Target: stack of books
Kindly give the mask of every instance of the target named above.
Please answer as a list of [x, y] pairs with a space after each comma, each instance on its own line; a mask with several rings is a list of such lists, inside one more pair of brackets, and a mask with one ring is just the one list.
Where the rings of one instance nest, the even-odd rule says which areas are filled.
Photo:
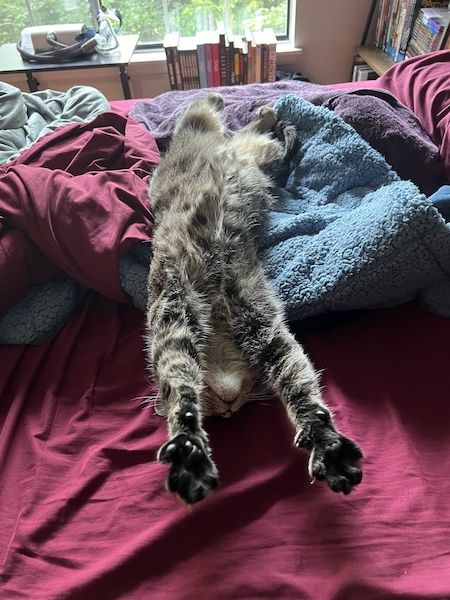
[[374, 80], [378, 78], [377, 74], [370, 66], [363, 62], [354, 64], [352, 76], [352, 81], [359, 81]]
[[[410, 42], [417, 23], [423, 20], [423, 10], [435, 10], [443, 14], [448, 12], [449, 1], [423, 0], [379, 0], [379, 10], [375, 33], [375, 45], [386, 53], [395, 62], [404, 60], [407, 55], [412, 56], [409, 52]], [[438, 40], [434, 39], [430, 47], [437, 49], [445, 47], [447, 36], [445, 27], [443, 26], [442, 35]], [[429, 48], [424, 43], [423, 48]], [[426, 49], [419, 53], [430, 51]], [[434, 27], [434, 23], [429, 26]]]
[[407, 57], [415, 56], [440, 49], [444, 46], [448, 37], [450, 21], [450, 11], [444, 8], [438, 9], [425, 8], [420, 10], [414, 25], [410, 41], [406, 53]]
[[239, 85], [250, 83], [275, 82], [276, 64], [276, 49], [277, 39], [272, 29], [267, 28], [262, 31], [251, 31], [247, 29], [244, 36], [239, 36], [228, 33], [220, 22], [216, 31], [198, 32], [195, 37], [180, 37], [178, 32], [166, 34], [163, 44], [165, 49], [170, 86], [172, 90], [183, 90], [222, 86]]

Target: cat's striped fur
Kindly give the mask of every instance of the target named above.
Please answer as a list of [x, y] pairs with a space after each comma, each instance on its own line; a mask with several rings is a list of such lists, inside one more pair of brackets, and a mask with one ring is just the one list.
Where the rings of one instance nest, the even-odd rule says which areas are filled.
[[283, 173], [290, 154], [295, 150], [296, 134], [294, 126], [278, 122], [272, 109], [262, 108], [259, 119], [230, 138], [224, 135], [220, 112], [224, 102], [218, 94], [209, 94], [206, 99], [192, 103], [179, 121], [168, 151], [154, 174], [150, 188], [155, 223], [152, 259], [149, 278], [148, 335], [149, 361], [159, 382], [160, 401], [168, 418], [169, 440], [159, 451], [159, 461], [171, 463], [167, 486], [189, 503], [197, 502], [218, 484], [218, 476], [203, 423], [205, 408], [212, 396], [224, 395], [217, 381], [222, 375], [227, 388], [227, 364], [239, 374], [232, 397], [220, 399], [225, 405], [224, 416], [228, 416], [244, 402], [257, 380], [267, 381], [284, 403], [296, 431], [295, 443], [310, 451], [310, 476], [326, 480], [332, 489], [348, 493], [362, 478], [357, 462], [361, 455], [358, 447], [335, 430], [331, 417], [321, 398], [318, 376], [307, 356], [287, 327], [282, 307], [266, 278], [258, 256], [258, 237], [265, 224], [267, 211], [273, 200], [273, 178]]

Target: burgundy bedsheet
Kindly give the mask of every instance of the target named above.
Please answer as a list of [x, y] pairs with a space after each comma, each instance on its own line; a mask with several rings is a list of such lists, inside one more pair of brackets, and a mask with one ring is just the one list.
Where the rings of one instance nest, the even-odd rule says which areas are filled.
[[394, 65], [376, 80], [368, 82], [359, 82], [352, 84], [345, 83], [333, 86], [337, 88], [360, 87], [367, 87], [373, 89], [385, 89], [416, 114], [425, 129], [435, 143], [440, 147], [441, 157], [445, 167], [446, 177], [450, 182], [450, 50], [442, 50], [412, 58]]
[[159, 160], [159, 153], [153, 136], [135, 121], [112, 113], [103, 113], [88, 124], [76, 124], [57, 130], [39, 141], [14, 161], [0, 167], [0, 214], [6, 215], [11, 228], [0, 239], [0, 282], [8, 282], [0, 294], [0, 315], [16, 303], [30, 286], [63, 276], [67, 274], [82, 284], [118, 301], [126, 301], [126, 294], [122, 291], [117, 270], [118, 261], [136, 241], [148, 240], [151, 229], [151, 215], [147, 193], [149, 175]]
[[154, 456], [165, 435], [165, 421], [139, 406], [140, 398], [149, 394], [142, 349], [142, 314], [136, 309], [93, 295], [54, 340], [40, 347], [0, 348], [2, 370], [0, 415], [3, 425], [1, 440], [0, 530], [1, 598], [105, 600], [115, 598], [185, 600], [196, 598], [312, 600], [421, 600], [450, 598], [450, 523], [448, 501], [450, 494], [450, 409], [448, 403], [448, 378], [450, 321], [422, 312], [413, 304], [368, 314], [332, 331], [310, 334], [303, 340], [317, 366], [324, 369], [324, 394], [342, 430], [362, 444], [365, 452], [365, 476], [361, 486], [348, 497], [338, 496], [320, 484], [309, 485], [305, 456], [290, 446], [293, 432], [277, 400], [246, 406], [233, 420], [211, 419], [207, 425], [222, 479], [219, 489], [203, 502], [189, 509], [163, 489], [164, 466], [157, 463]]
[[[448, 385], [450, 321], [422, 311], [414, 304], [359, 315], [344, 325], [304, 336], [303, 341], [316, 365], [323, 370], [324, 395], [344, 433], [355, 438], [365, 450], [364, 481], [349, 497], [337, 496], [320, 484], [307, 481], [305, 456], [291, 447], [293, 431], [277, 400], [245, 406], [233, 420], [209, 419], [207, 426], [222, 480], [219, 489], [203, 502], [189, 509], [165, 491], [162, 481], [167, 468], [155, 461], [155, 453], [165, 437], [165, 420], [140, 407], [141, 399], [154, 390], [147, 378], [142, 348], [143, 316], [137, 309], [91, 293], [63, 330], [50, 342], [38, 347], [0, 347], [0, 598], [44, 600], [190, 600], [194, 598], [310, 600], [442, 600], [450, 598], [450, 413]], [[113, 161], [113, 146], [105, 148], [104, 161]], [[20, 243], [36, 257], [27, 235]], [[100, 182], [102, 169], [94, 167]]]

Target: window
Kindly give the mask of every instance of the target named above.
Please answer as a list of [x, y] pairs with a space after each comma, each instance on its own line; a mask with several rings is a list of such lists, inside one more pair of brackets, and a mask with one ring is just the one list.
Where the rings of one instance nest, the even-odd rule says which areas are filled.
[[[140, 45], [149, 47], [161, 45], [165, 32], [178, 31], [184, 36], [194, 35], [196, 30], [214, 29], [217, 20], [223, 20], [235, 34], [242, 34], [244, 25], [255, 30], [270, 26], [281, 40], [288, 37], [289, 15], [289, 0], [117, 0], [111, 4], [107, 4], [109, 8], [118, 8], [123, 16], [123, 33], [140, 33]], [[23, 28], [32, 25], [38, 25], [81, 22], [91, 26], [93, 22], [92, 12], [88, 0], [0, 0], [0, 43], [17, 41]]]

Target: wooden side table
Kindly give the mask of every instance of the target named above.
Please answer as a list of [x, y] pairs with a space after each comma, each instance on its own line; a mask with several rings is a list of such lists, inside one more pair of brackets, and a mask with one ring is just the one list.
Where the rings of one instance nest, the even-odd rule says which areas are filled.
[[25, 74], [30, 92], [38, 91], [39, 83], [35, 75], [42, 72], [98, 68], [114, 67], [118, 67], [124, 98], [128, 100], [132, 98], [127, 70], [129, 64], [133, 53], [135, 50], [139, 37], [138, 35], [118, 35], [119, 47], [109, 54], [101, 54], [95, 53], [82, 59], [67, 62], [55, 63], [37, 63], [24, 61], [18, 51], [15, 44], [5, 44], [0, 47], [0, 75], [4, 74], [21, 73]]

